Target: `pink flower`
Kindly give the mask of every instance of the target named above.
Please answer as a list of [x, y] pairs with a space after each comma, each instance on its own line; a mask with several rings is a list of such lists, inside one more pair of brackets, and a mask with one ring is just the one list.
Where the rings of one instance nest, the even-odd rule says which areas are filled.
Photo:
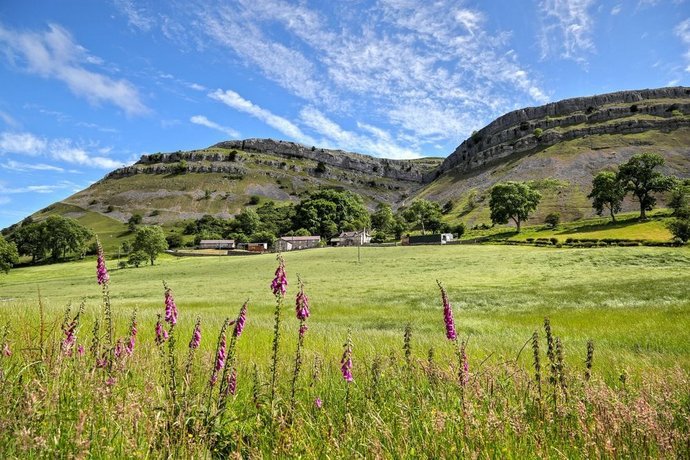
[[343, 377], [346, 382], [351, 383], [353, 380], [352, 369], [353, 365], [352, 360], [352, 344], [349, 335], [347, 340], [341, 361], [341, 372]]
[[78, 351], [79, 356], [83, 356], [85, 354], [85, 350], [83, 345], [79, 344], [77, 348], [77, 353]]
[[245, 326], [246, 322], [247, 306], [248, 302], [249, 301], [245, 302], [235, 323], [234, 332], [233, 331], [234, 336], [239, 338]]
[[124, 352], [124, 348], [122, 339], [118, 339], [114, 350], [114, 354], [115, 358], [119, 359], [123, 354]]
[[136, 309], [132, 315], [130, 326], [130, 332], [128, 341], [125, 345], [124, 350], [127, 355], [131, 356], [133, 353], [135, 345], [137, 333], [138, 333], [136, 319]]
[[274, 279], [271, 284], [271, 288], [275, 296], [279, 296], [284, 297], [287, 290], [288, 282], [285, 270], [285, 264], [282, 255], [278, 254], [277, 259], [279, 264], [276, 270]]
[[454, 321], [452, 309], [446, 291], [438, 279], [437, 283], [441, 291], [443, 307], [444, 309], [444, 319], [446, 330], [446, 335], [449, 340], [456, 340], [457, 336]]
[[236, 369], [233, 369], [231, 373], [228, 376], [228, 391], [233, 397], [236, 393], [236, 384], [237, 376]]
[[190, 339], [189, 348], [191, 349], [195, 349], [199, 347], [201, 339], [201, 334], [200, 319], [197, 319], [197, 322], [194, 329], [191, 340]]
[[70, 356], [72, 355], [72, 349], [76, 341], [75, 333], [77, 325], [76, 321], [73, 321], [67, 325], [63, 331], [66, 337], [62, 340], [62, 350], [65, 355]]
[[11, 350], [8, 342], [6, 342], [3, 347], [3, 352], [4, 356], [8, 357], [12, 355], [12, 351]]
[[96, 358], [96, 367], [99, 368], [103, 368], [107, 367], [108, 363], [108, 360], [106, 355], [104, 355], [100, 358]]
[[304, 284], [300, 281], [300, 290], [296, 297], [296, 315], [298, 320], [302, 321], [306, 320], [310, 316], [309, 305], [309, 299], [304, 290]]
[[219, 345], [215, 363], [214, 368], [210, 382], [210, 386], [212, 386], [216, 383], [218, 376], [218, 372], [223, 369], [225, 365], [226, 353], [226, 337], [223, 332]]
[[165, 321], [169, 323], [172, 327], [175, 325], [177, 321], [178, 311], [170, 288], [166, 287], [165, 292]]
[[306, 324], [302, 324], [299, 329], [299, 335], [300, 337], [304, 337], [305, 334], [308, 329], [308, 327]]
[[116, 382], [116, 379], [112, 376], [110, 376], [105, 382], [107, 386], [114, 386]]
[[323, 404], [321, 398], [319, 397], [317, 397], [314, 402], [314, 404], [317, 409], [321, 409]]
[[97, 260], [97, 280], [99, 285], [105, 285], [109, 280], [109, 275], [105, 264], [105, 260], [102, 247], [99, 240], [97, 240], [98, 253]]
[[163, 327], [161, 320], [161, 316], [162, 315], [158, 314], [158, 320], [155, 326], [155, 332], [156, 336], [155, 340], [157, 345], [161, 345], [163, 343], [168, 340], [169, 336], [167, 331]]

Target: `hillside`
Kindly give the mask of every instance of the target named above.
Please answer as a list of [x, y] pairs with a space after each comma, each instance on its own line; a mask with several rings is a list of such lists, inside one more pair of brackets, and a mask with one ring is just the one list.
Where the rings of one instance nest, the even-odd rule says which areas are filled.
[[[543, 193], [543, 201], [530, 223], [539, 223], [548, 212], [559, 211], [564, 220], [575, 220], [595, 215], [588, 200], [592, 177], [602, 169], [611, 169], [639, 152], [658, 152], [666, 159], [665, 173], [681, 177], [690, 176], [690, 88], [678, 87], [651, 90], [627, 91], [561, 101], [538, 107], [526, 108], [503, 115], [464, 141], [445, 159], [392, 160], [270, 139], [252, 139], [222, 142], [201, 150], [145, 155], [134, 165], [112, 171], [98, 182], [63, 201], [64, 208], [51, 208], [53, 212], [80, 212], [92, 219], [99, 215], [108, 217], [108, 222], [124, 222], [134, 213], [143, 214], [145, 223], [165, 224], [210, 214], [226, 218], [235, 214], [250, 202], [272, 200], [279, 203], [298, 202], [305, 193], [318, 188], [333, 188], [351, 190], [363, 196], [366, 206], [373, 210], [378, 202], [386, 202], [397, 208], [418, 197], [454, 204], [453, 211], [446, 216], [448, 222], [464, 222], [470, 225], [489, 222], [487, 191], [497, 182], [508, 180], [530, 180]], [[623, 210], [635, 210], [635, 203], [626, 202]]]

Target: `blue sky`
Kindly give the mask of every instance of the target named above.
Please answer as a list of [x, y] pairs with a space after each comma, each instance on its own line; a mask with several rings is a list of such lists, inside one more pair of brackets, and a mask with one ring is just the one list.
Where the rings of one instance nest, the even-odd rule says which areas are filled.
[[0, 228], [87, 186], [115, 167], [135, 161], [141, 154], [201, 148], [229, 138], [270, 137], [388, 157], [446, 156], [472, 132], [507, 111], [566, 98], [620, 90], [690, 84], [690, 0], [498, 0], [489, 2], [452, 0], [369, 0], [315, 1], [243, 0], [220, 2], [210, 0], [2, 1], [0, 10]]

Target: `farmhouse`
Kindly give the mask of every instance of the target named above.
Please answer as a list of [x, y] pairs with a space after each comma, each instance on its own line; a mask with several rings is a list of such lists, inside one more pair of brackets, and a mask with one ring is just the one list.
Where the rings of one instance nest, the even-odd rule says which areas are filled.
[[201, 240], [198, 246], [199, 249], [235, 249], [235, 240]]
[[305, 249], [317, 247], [320, 242], [320, 236], [283, 236], [275, 242], [275, 249], [280, 252]]
[[413, 236], [407, 235], [402, 238], [401, 243], [404, 245], [429, 244], [445, 244], [453, 240], [453, 235], [450, 233], [441, 233], [443, 234], [420, 235]]
[[365, 230], [363, 231], [343, 232], [336, 238], [331, 239], [331, 243], [333, 243], [339, 246], [359, 246], [369, 244], [371, 240], [371, 236]]

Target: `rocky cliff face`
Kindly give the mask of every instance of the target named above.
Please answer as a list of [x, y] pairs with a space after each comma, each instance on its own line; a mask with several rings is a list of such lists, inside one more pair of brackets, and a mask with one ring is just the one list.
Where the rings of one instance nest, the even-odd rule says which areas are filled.
[[[690, 87], [674, 87], [634, 91], [624, 91], [588, 97], [569, 99], [537, 107], [524, 108], [501, 116], [466, 140], [444, 161], [435, 176], [457, 167], [460, 171], [470, 171], [494, 161], [531, 150], [556, 144], [560, 142], [592, 135], [609, 134], [630, 134], [653, 130], [669, 131], [690, 125]], [[426, 176], [427, 181], [433, 180], [433, 176]]]
[[421, 183], [429, 171], [419, 164], [414, 162], [403, 160], [395, 160], [380, 158], [339, 150], [325, 149], [305, 146], [297, 143], [270, 139], [248, 139], [222, 142], [212, 147], [240, 150], [251, 152], [267, 153], [290, 158], [290, 157], [305, 158], [323, 163], [329, 166], [357, 171], [392, 179]]

